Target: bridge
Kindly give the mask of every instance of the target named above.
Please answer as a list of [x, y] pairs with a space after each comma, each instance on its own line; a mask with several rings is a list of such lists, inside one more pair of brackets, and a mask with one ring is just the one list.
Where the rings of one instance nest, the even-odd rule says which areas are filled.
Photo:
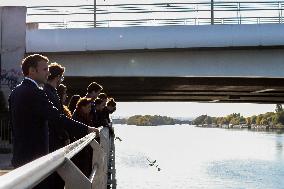
[[208, 25], [206, 26], [171, 26], [149, 27], [115, 28], [101, 28], [54, 30], [35, 30], [27, 31], [26, 53], [40, 53], [47, 54], [52, 61], [58, 61], [67, 67], [66, 73], [68, 85], [75, 91], [82, 91], [93, 79], [103, 84], [108, 94], [112, 95], [120, 101], [202, 101], [241, 102], [279, 102], [284, 99], [281, 95], [282, 87], [284, 51], [282, 47], [284, 40], [283, 35], [284, 25]]
[[[85, 94], [85, 89], [90, 82], [96, 81], [104, 86], [105, 92], [119, 101], [176, 101], [258, 103], [284, 103], [284, 97], [284, 49], [284, 30], [282, 12], [284, 2], [259, 2], [258, 6], [252, 8], [254, 2], [239, 2], [228, 4], [221, 2], [214, 5], [209, 3], [152, 4], [151, 14], [156, 16], [163, 11], [157, 8], [167, 9], [169, 14], [174, 12], [189, 13], [202, 13], [196, 18], [189, 18], [181, 17], [173, 19], [156, 17], [152, 18], [107, 20], [103, 18], [100, 20], [95, 17], [107, 14], [122, 14], [129, 13], [119, 9], [128, 9], [134, 13], [150, 13], [137, 5], [130, 4], [113, 5], [117, 10], [113, 12], [99, 6], [97, 14], [79, 12], [83, 10], [90, 10], [89, 6], [52, 6], [45, 8], [37, 6], [29, 7], [0, 7], [0, 37], [1, 89], [7, 96], [10, 91], [21, 78], [19, 67], [20, 60], [27, 54], [40, 53], [47, 55], [51, 61], [56, 61], [67, 67], [65, 84], [69, 87], [69, 93]], [[0, 188], [25, 188], [34, 186], [53, 172], [57, 171], [65, 181], [67, 188], [100, 188], [106, 188], [108, 184], [115, 188], [115, 179], [107, 181], [110, 172], [115, 174], [114, 163], [106, 168], [108, 160], [113, 161], [114, 151], [111, 147], [112, 139], [107, 137], [109, 132], [104, 129], [101, 146], [95, 142], [93, 133], [55, 152], [11, 172], [0, 178]], [[89, 143], [97, 154], [93, 160], [93, 172], [89, 178], [82, 175], [70, 161], [74, 155]], [[93, 20], [49, 21], [34, 21], [33, 16], [58, 16], [90, 15], [94, 16]], [[246, 11], [265, 13], [277, 10], [272, 16], [240, 16]], [[228, 16], [224, 18], [217, 17], [218, 13], [228, 11], [223, 8], [229, 7], [236, 12], [237, 17]], [[67, 7], [75, 10], [62, 14], [55, 14], [49, 13]], [[75, 23], [93, 27], [91, 28], [68, 28]], [[139, 27], [108, 27], [117, 25], [113, 23], [119, 23], [123, 26], [141, 26]], [[47, 13], [39, 13], [42, 9], [50, 11]], [[29, 180], [25, 180], [27, 175], [31, 176]]]
[[[284, 56], [283, 50], [284, 40], [283, 36], [284, 26], [280, 24], [195, 25], [165, 26], [119, 27], [100, 28], [42, 29], [26, 28], [26, 8], [7, 7], [2, 9], [2, 70], [18, 70], [18, 62], [25, 54], [40, 53], [47, 55], [51, 61], [57, 61], [67, 67], [66, 74], [66, 83], [71, 94], [78, 93], [83, 95], [88, 84], [92, 81], [97, 81], [103, 85], [106, 93], [120, 101], [186, 101], [209, 102], [235, 102], [240, 103], [244, 102], [261, 103], [282, 103], [284, 99], [283, 72], [282, 73]], [[8, 16], [8, 12], [13, 12], [13, 16]], [[13, 27], [17, 27], [17, 32], [13, 32]]]

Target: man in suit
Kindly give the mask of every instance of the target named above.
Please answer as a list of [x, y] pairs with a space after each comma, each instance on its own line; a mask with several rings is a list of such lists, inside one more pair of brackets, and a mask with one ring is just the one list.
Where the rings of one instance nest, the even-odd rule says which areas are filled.
[[[22, 62], [22, 71], [25, 77], [21, 84], [16, 87], [12, 92], [9, 98], [9, 108], [11, 119], [13, 139], [13, 154], [12, 163], [14, 167], [19, 167], [33, 160], [45, 155], [49, 152], [48, 121], [57, 122], [63, 125], [68, 126], [68, 130], [82, 137], [91, 132], [98, 132], [98, 130], [68, 118], [59, 112], [59, 111], [48, 99], [45, 93], [40, 86], [46, 83], [49, 75], [48, 63], [49, 61], [47, 57], [37, 54], [26, 57]], [[42, 183], [36, 188], [49, 188], [48, 183]]]

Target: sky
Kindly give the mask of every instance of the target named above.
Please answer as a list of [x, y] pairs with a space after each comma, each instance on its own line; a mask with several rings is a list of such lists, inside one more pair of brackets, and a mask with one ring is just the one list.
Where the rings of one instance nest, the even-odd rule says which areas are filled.
[[128, 117], [134, 115], [159, 115], [173, 117], [186, 117], [193, 118], [202, 115], [206, 114], [210, 116], [219, 117], [228, 115], [232, 113], [239, 113], [245, 117], [256, 115], [263, 113], [270, 112], [274, 112], [276, 105], [274, 104], [257, 104], [241, 103], [243, 104], [237, 103], [207, 103], [185, 102], [117, 102], [117, 111], [113, 114], [113, 118], [122, 117]]
[[[144, 115], [148, 114], [153, 115], [159, 115], [175, 117], [196, 117], [200, 115], [205, 114], [212, 116], [224, 116], [233, 113], [240, 113], [245, 117], [259, 114], [275, 110], [275, 104], [252, 104], [222, 103], [204, 103], [182, 102], [128, 102], [118, 102], [117, 107], [117, 111], [112, 115], [115, 117], [127, 117], [138, 114]], [[48, 1], [44, 0], [0, 0], [0, 6], [24, 6], [47, 5], [66, 5], [93, 4], [94, 0], [64, 0], [66, 1], [52, 0]], [[97, 0], [97, 4], [134, 3], [142, 3], [141, 1], [135, 0]], [[187, 0], [180, 0], [176, 1], [170, 0], [144, 0], [143, 3], [171, 2], [190, 2]], [[201, 2], [193, 0], [192, 2]], [[244, 1], [242, 0], [235, 0], [238, 1]]]

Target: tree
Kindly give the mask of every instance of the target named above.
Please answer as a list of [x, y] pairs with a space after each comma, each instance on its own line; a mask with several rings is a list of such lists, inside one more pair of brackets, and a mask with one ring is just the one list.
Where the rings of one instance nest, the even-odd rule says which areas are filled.
[[275, 112], [278, 113], [283, 111], [282, 104], [276, 104], [276, 107]]
[[147, 126], [165, 125], [173, 125], [175, 124], [175, 120], [172, 118], [165, 116], [153, 115], [155, 116], [147, 115], [143, 115], [145, 116], [140, 115], [136, 115], [128, 118], [127, 123], [129, 125]]
[[258, 116], [254, 115], [252, 116], [251, 117], [251, 124], [256, 124], [256, 121], [257, 117]]
[[246, 119], [246, 123], [247, 125], [251, 125], [252, 124], [252, 120], [251, 117], [247, 117]]
[[259, 114], [261, 115], [258, 115], [256, 119], [256, 123], [257, 125], [261, 125], [261, 121], [263, 118], [263, 114]]
[[284, 111], [280, 112], [279, 112], [276, 114], [274, 122], [277, 123], [282, 123], [280, 124], [284, 125]]
[[204, 119], [204, 123], [207, 124], [212, 124], [212, 118], [209, 116], [208, 116]]
[[202, 116], [198, 116], [195, 120], [194, 118], [193, 124], [198, 125], [199, 125], [203, 124], [205, 119], [207, 116], [208, 115], [200, 115]]

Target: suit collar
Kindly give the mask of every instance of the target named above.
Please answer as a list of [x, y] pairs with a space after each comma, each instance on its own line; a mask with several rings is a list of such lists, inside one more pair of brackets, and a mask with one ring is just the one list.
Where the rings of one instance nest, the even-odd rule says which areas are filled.
[[27, 77], [25, 77], [23, 81], [23, 83], [30, 84], [40, 89], [42, 88], [32, 79]]

